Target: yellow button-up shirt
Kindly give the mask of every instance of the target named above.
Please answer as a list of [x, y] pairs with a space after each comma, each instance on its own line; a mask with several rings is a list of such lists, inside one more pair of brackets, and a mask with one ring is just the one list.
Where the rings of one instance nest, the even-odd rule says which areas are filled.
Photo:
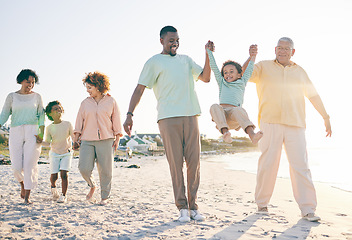
[[256, 83], [257, 94], [259, 99], [259, 103], [258, 122], [262, 121], [266, 123], [273, 123], [301, 127], [305, 127], [305, 97], [310, 98], [316, 96], [318, 94], [303, 68], [293, 62], [288, 66], [284, 67], [275, 60], [268, 60], [266, 61], [262, 61], [256, 64], [255, 65], [252, 76], [249, 81]]

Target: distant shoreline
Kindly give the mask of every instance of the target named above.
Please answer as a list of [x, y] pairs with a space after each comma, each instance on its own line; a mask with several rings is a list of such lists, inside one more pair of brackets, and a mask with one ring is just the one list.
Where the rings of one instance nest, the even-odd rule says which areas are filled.
[[[248, 138], [235, 138], [234, 141], [230, 144], [214, 139], [201, 139], [201, 155], [212, 155], [231, 154], [239, 152], [243, 152], [258, 151], [257, 146], [253, 145]], [[9, 154], [8, 145], [0, 144], [0, 165], [11, 165]], [[50, 150], [50, 147], [42, 147], [42, 149], [39, 161], [43, 160], [48, 158], [48, 154]], [[123, 158], [127, 155], [123, 150], [117, 150], [115, 155]], [[148, 156], [150, 154], [141, 152], [135, 151], [134, 150], [133, 155]], [[79, 156], [79, 151], [74, 151], [74, 156]], [[161, 154], [164, 155], [165, 153]]]

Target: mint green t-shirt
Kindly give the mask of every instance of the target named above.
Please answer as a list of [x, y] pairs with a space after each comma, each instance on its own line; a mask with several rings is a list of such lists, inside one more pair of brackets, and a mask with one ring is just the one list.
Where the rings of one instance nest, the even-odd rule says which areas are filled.
[[201, 112], [197, 96], [194, 87], [194, 83], [198, 78], [203, 69], [198, 65], [189, 57], [185, 55], [179, 55], [173, 56], [161, 54], [157, 54], [150, 58], [145, 64], [140, 76], [138, 83], [154, 90], [154, 93], [157, 100], [157, 107], [158, 113], [157, 120], [174, 117], [199, 115]]
[[43, 105], [41, 96], [37, 93], [25, 94], [21, 94], [13, 92], [8, 95], [5, 101], [2, 111], [0, 115], [0, 125], [3, 125], [8, 119], [11, 114], [11, 127], [14, 127], [22, 125], [33, 125], [44, 126], [44, 118], [45, 118]]

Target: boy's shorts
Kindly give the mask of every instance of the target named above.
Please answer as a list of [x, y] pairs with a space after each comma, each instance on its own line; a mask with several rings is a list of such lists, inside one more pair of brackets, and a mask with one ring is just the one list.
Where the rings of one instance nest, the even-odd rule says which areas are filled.
[[71, 164], [73, 155], [73, 151], [63, 154], [57, 154], [51, 151], [49, 153], [50, 166], [52, 175], [53, 174], [57, 173], [61, 170], [70, 171], [71, 169]]

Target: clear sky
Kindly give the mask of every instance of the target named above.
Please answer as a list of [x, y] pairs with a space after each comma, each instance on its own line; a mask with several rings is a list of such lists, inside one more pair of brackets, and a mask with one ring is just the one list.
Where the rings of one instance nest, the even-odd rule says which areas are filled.
[[[173, 25], [179, 30], [180, 44], [178, 53], [189, 55], [200, 65], [204, 66], [205, 54], [204, 46], [208, 40], [214, 41], [216, 48], [215, 57], [219, 66], [229, 58], [242, 63], [248, 58], [248, 49], [250, 44], [258, 44], [259, 51], [257, 61], [275, 58], [274, 49], [279, 38], [285, 36], [291, 37], [295, 43], [296, 52], [292, 60], [304, 68], [319, 92], [331, 119], [333, 134], [332, 139], [325, 139], [325, 130], [322, 119], [308, 102], [307, 107], [307, 135], [310, 146], [329, 146], [350, 143], [351, 95], [352, 80], [349, 74], [352, 37], [351, 25], [352, 21], [352, 1], [346, 0], [324, 1], [285, 1], [281, 0], [225, 1], [221, 0], [185, 1], [144, 1], [140, 0], [116, 1], [67, 0], [55, 1], [0, 0], [0, 68], [1, 72], [0, 105], [2, 106], [8, 93], [16, 91], [20, 88], [15, 79], [20, 70], [26, 68], [34, 69], [40, 77], [40, 84], [35, 86], [34, 90], [42, 95], [45, 106], [51, 100], [60, 100], [65, 110], [64, 118], [74, 123], [80, 103], [88, 95], [81, 81], [86, 73], [98, 70], [108, 75], [111, 81], [111, 94], [118, 102], [121, 112], [122, 121], [124, 121], [131, 95], [137, 84], [138, 78], [145, 62], [153, 55], [161, 52], [162, 47], [159, 41], [159, 30], [166, 25]], [[210, 83], [196, 82], [196, 89], [202, 110], [202, 114], [199, 119], [201, 133], [213, 138], [220, 136], [211, 120], [209, 109], [213, 103], [218, 103], [218, 88], [213, 75]], [[156, 121], [156, 101], [152, 90], [146, 90], [134, 115], [134, 129], [139, 133], [159, 133]], [[249, 83], [246, 90], [244, 106], [253, 122], [257, 125], [257, 98], [254, 84]], [[244, 136], [242, 129], [240, 132], [232, 131], [232, 136]]]

